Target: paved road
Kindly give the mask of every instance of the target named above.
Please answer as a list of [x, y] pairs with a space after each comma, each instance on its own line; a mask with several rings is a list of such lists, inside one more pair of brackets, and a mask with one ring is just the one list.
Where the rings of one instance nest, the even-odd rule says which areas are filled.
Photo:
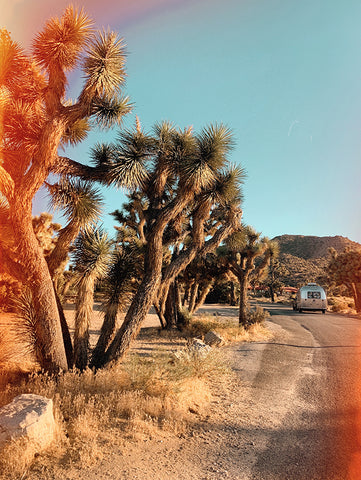
[[248, 386], [247, 413], [254, 445], [253, 457], [244, 473], [244, 478], [258, 480], [361, 480], [361, 320], [335, 314], [299, 313], [282, 306], [271, 306], [269, 310], [271, 315], [270, 321], [276, 332], [275, 339], [268, 344], [248, 344], [239, 347], [239, 354], [244, 357], [238, 368], [242, 379]]

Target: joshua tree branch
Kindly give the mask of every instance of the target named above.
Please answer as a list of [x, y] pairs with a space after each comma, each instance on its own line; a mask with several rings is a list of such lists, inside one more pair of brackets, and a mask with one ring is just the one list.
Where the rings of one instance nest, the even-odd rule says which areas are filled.
[[103, 180], [103, 176], [99, 170], [95, 167], [88, 166], [75, 161], [67, 157], [62, 156], [58, 156], [57, 162], [52, 166], [51, 171], [56, 174], [67, 176], [67, 175], [79, 177], [85, 180], [92, 180], [101, 181]]

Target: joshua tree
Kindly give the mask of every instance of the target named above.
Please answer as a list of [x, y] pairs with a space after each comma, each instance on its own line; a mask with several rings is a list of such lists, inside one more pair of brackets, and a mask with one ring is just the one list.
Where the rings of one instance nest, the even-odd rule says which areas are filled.
[[[239, 185], [242, 180], [242, 171], [238, 168], [229, 167], [227, 157], [233, 143], [231, 132], [222, 125], [211, 126], [195, 136], [190, 128], [182, 132], [166, 122], [154, 127], [154, 136], [145, 135], [138, 122], [136, 130], [121, 133], [119, 143], [112, 148], [108, 146], [98, 147], [97, 162], [95, 167], [86, 167], [78, 163], [64, 159], [62, 164], [58, 162], [58, 171], [66, 170], [81, 177], [96, 176], [98, 171], [103, 171], [102, 178], [107, 182], [128, 188], [138, 198], [143, 199], [141, 208], [137, 206], [138, 224], [144, 236], [144, 265], [142, 278], [122, 325], [109, 346], [103, 358], [103, 363], [122, 358], [129, 348], [131, 341], [135, 338], [148, 311], [153, 302], [158, 303], [160, 313], [162, 306], [158, 300], [167, 297], [170, 285], [183, 269], [198, 255], [205, 255], [218, 246], [220, 242], [239, 226], [241, 217]], [[165, 248], [175, 243], [177, 238], [182, 234], [182, 219], [186, 213], [193, 227], [189, 233], [190, 241], [174, 259], [165, 264]], [[214, 220], [215, 232], [209, 240], [205, 240], [205, 224], [211, 216], [216, 205], [223, 208], [223, 223]]]
[[116, 318], [118, 313], [125, 310], [125, 306], [129, 303], [136, 290], [139, 285], [139, 280], [142, 276], [142, 249], [139, 243], [134, 242], [129, 245], [124, 245], [113, 253], [110, 267], [104, 282], [105, 290], [104, 318], [99, 338], [95, 347], [92, 352], [90, 367], [98, 368], [103, 365], [103, 360], [106, 350], [114, 336], [116, 328]]
[[76, 306], [74, 344], [74, 359], [75, 367], [81, 370], [85, 369], [88, 363], [89, 337], [89, 329], [91, 317], [93, 310], [95, 281], [106, 275], [109, 264], [111, 249], [111, 242], [106, 234], [98, 229], [90, 229], [81, 233], [76, 242], [76, 247], [74, 251], [74, 257], [76, 268], [79, 274], [79, 279], [78, 292]]
[[231, 235], [226, 241], [226, 247], [223, 251], [223, 260], [230, 270], [238, 279], [240, 288], [239, 311], [239, 324], [248, 327], [247, 311], [248, 307], [248, 289], [250, 273], [255, 270], [255, 259], [259, 257], [260, 261], [257, 267], [258, 273], [264, 270], [267, 266], [271, 257], [275, 254], [277, 248], [275, 243], [266, 238], [260, 238], [260, 233], [256, 232], [252, 227], [244, 226], [242, 230]]
[[[31, 57], [26, 55], [5, 30], [0, 31], [0, 185], [1, 197], [8, 211], [7, 216], [11, 229], [0, 235], [0, 263], [4, 272], [8, 272], [31, 289], [37, 320], [37, 336], [39, 340], [38, 361], [45, 370], [67, 369], [67, 364], [55, 293], [47, 264], [32, 228], [32, 201], [35, 194], [44, 183], [52, 169], [59, 161], [58, 147], [63, 143], [75, 143], [83, 139], [90, 127], [89, 120], [93, 120], [105, 128], [119, 122], [130, 109], [129, 99], [120, 96], [120, 87], [124, 84], [125, 73], [124, 69], [125, 61], [124, 46], [114, 33], [105, 32], [94, 35], [92, 23], [83, 11], [77, 11], [72, 7], [68, 7], [60, 19], [54, 18], [48, 21], [44, 28], [35, 38]], [[83, 53], [84, 57], [82, 64], [84, 84], [77, 101], [73, 103], [64, 99], [68, 73], [78, 64]], [[6, 236], [11, 231], [16, 237], [16, 251], [9, 250]]]

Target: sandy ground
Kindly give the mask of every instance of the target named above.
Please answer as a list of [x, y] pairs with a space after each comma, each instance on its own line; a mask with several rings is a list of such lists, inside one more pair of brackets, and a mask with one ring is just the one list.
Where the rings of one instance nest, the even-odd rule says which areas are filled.
[[[205, 409], [192, 411], [189, 415], [189, 429], [179, 434], [158, 430], [151, 435], [141, 434], [125, 442], [121, 439], [114, 441], [114, 446], [108, 449], [102, 462], [95, 467], [79, 469], [75, 468], [64, 470], [57, 477], [38, 467], [36, 473], [28, 474], [25, 478], [29, 480], [103, 480], [107, 479], [118, 480], [148, 479], [157, 480], [173, 479], [178, 480], [214, 480], [227, 479], [240, 480], [249, 478], [247, 472], [254, 459], [252, 442], [249, 441], [249, 435], [244, 426], [250, 423], [247, 394], [241, 378], [237, 377], [211, 385], [212, 399]], [[159, 347], [159, 337], [149, 337], [148, 333], [160, 327], [157, 316], [151, 312], [147, 317], [139, 337], [133, 346], [133, 350], [147, 352], [155, 346]], [[233, 320], [236, 324], [238, 314], [237, 307], [214, 305], [208, 305], [199, 310], [198, 315], [215, 315], [218, 319]], [[91, 328], [91, 345], [96, 341], [102, 319], [101, 305], [95, 305]], [[65, 312], [72, 331], [74, 315], [74, 304], [66, 304]], [[235, 346], [222, 348], [225, 357], [234, 362], [236, 353]], [[163, 348], [172, 349], [179, 348], [179, 342], [163, 341]], [[251, 360], [246, 370], [251, 373], [257, 369]], [[0, 326], [8, 320], [0, 315]]]

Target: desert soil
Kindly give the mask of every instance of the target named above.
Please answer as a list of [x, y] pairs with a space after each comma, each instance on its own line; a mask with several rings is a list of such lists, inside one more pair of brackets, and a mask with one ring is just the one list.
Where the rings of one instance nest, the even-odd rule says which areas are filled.
[[[97, 465], [87, 468], [67, 468], [61, 471], [58, 476], [49, 475], [46, 469], [37, 468], [36, 475], [30, 473], [25, 477], [29, 480], [76, 480], [129, 480], [143, 479], [162, 480], [168, 479], [181, 480], [218, 480], [222, 479], [243, 480], [252, 478], [252, 467], [257, 460], [255, 444], [253, 439], [257, 436], [257, 431], [264, 427], [267, 416], [267, 405], [261, 413], [255, 408], [251, 390], [252, 381], [258, 370], [261, 353], [265, 346], [265, 342], [259, 342], [250, 347], [245, 344], [236, 344], [220, 348], [222, 352], [232, 366], [235, 374], [226, 381], [216, 382], [211, 385], [212, 398], [206, 407], [200, 408], [196, 405], [189, 413], [189, 424], [187, 429], [179, 434], [160, 430], [134, 434], [128, 439], [115, 439], [113, 447], [106, 448], [103, 460]], [[140, 336], [133, 346], [133, 350], [143, 354], [155, 348], [169, 348], [176, 349], [181, 346], [182, 341], [166, 342], [157, 336], [148, 336], [159, 324], [155, 314], [149, 314], [145, 322]], [[237, 307], [206, 305], [198, 314], [217, 315], [218, 319], [232, 320], [237, 323]], [[102, 318], [99, 306], [95, 306], [93, 320], [91, 327], [91, 343], [95, 344]], [[71, 327], [74, 317], [74, 305], [67, 304], [66, 314]], [[286, 407], [280, 406], [280, 411], [273, 417], [274, 427], [285, 414]], [[267, 324], [278, 338], [283, 333], [272, 323]]]

